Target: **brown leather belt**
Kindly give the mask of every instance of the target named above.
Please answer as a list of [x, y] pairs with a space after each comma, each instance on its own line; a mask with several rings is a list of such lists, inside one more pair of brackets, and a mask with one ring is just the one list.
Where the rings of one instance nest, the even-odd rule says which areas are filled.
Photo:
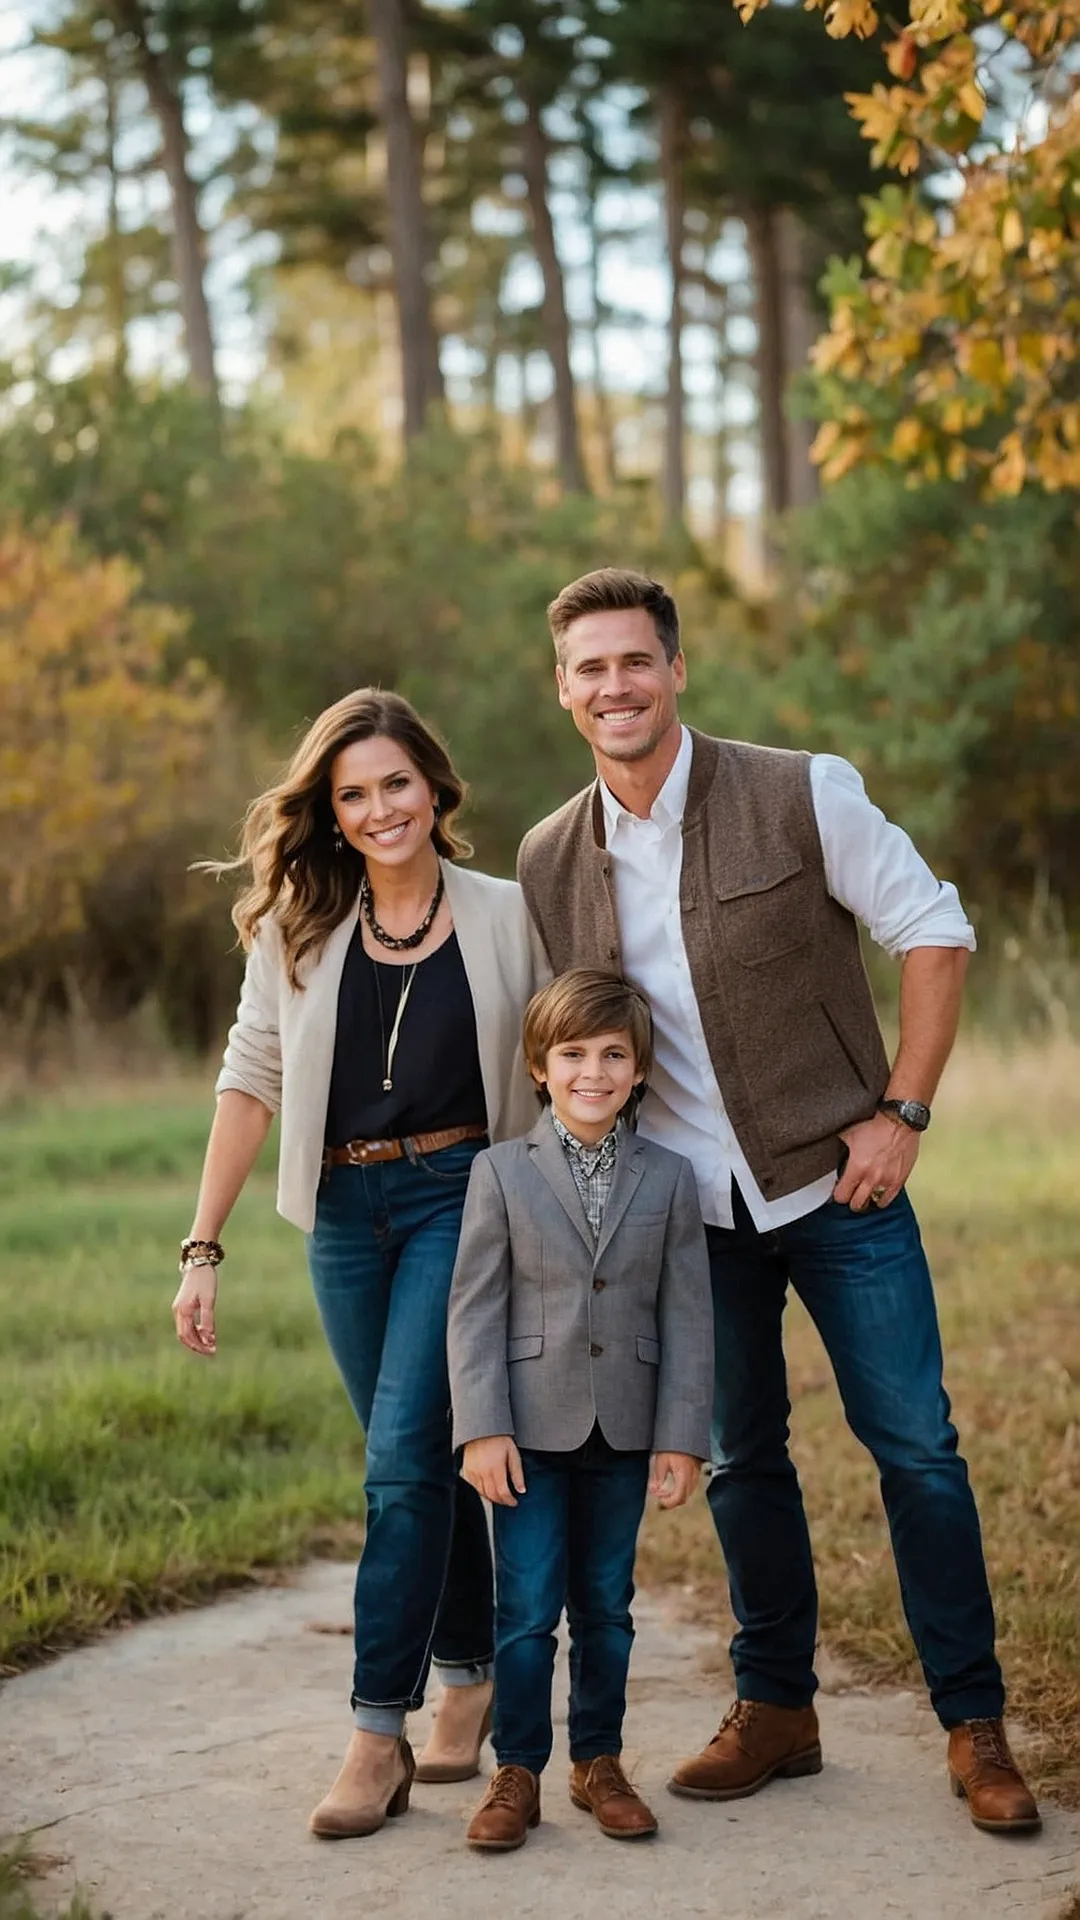
[[471, 1140], [487, 1140], [487, 1128], [477, 1125], [467, 1125], [404, 1137], [372, 1140], [353, 1140], [340, 1147], [325, 1149], [323, 1157], [323, 1171], [339, 1165], [364, 1165], [419, 1155], [423, 1156]]

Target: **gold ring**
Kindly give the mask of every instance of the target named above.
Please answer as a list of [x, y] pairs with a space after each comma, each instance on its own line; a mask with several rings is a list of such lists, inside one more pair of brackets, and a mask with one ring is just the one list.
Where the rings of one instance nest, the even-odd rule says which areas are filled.
[[887, 1189], [884, 1185], [877, 1185], [871, 1191], [871, 1199], [875, 1205], [879, 1205], [884, 1197]]

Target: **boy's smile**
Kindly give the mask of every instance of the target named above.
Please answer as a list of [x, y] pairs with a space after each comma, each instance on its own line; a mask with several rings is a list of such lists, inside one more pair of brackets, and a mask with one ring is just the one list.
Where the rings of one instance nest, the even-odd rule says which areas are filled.
[[634, 1088], [645, 1077], [637, 1064], [629, 1032], [614, 1031], [555, 1045], [546, 1056], [543, 1069], [534, 1076], [549, 1092], [554, 1113], [566, 1128], [584, 1145], [596, 1145], [611, 1129]]

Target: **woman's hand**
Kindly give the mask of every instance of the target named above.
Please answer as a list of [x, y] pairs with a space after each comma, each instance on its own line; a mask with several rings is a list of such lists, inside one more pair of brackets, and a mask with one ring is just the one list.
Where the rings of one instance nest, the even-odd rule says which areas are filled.
[[648, 1491], [655, 1496], [660, 1507], [664, 1509], [674, 1509], [684, 1504], [696, 1486], [700, 1475], [701, 1463], [696, 1457], [677, 1452], [657, 1452], [653, 1457]]
[[200, 1355], [213, 1355], [216, 1351], [215, 1308], [217, 1289], [217, 1269], [209, 1264], [185, 1266], [172, 1307], [177, 1335], [180, 1341], [193, 1352]]
[[461, 1475], [486, 1499], [495, 1504], [516, 1507], [515, 1493], [524, 1494], [526, 1490], [520, 1454], [510, 1435], [496, 1435], [473, 1440], [464, 1447]]

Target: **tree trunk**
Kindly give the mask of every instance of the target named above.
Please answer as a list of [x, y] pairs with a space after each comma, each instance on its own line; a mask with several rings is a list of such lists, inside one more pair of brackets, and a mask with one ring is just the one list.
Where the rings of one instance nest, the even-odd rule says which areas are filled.
[[766, 520], [772, 521], [789, 507], [790, 497], [787, 451], [787, 422], [783, 404], [787, 373], [784, 336], [784, 289], [775, 209], [754, 206], [745, 215], [755, 290], [755, 304], [758, 341], [756, 358], [759, 420]]
[[588, 335], [591, 349], [593, 402], [595, 411], [597, 440], [600, 452], [601, 476], [603, 488], [614, 488], [618, 478], [615, 442], [609, 399], [604, 382], [601, 333], [602, 312], [600, 294], [600, 250], [596, 211], [596, 183], [590, 180], [586, 196], [584, 212], [589, 248], [589, 274], [590, 306]]
[[213, 333], [205, 286], [205, 258], [203, 237], [199, 222], [196, 187], [189, 170], [189, 144], [184, 120], [182, 98], [164, 56], [149, 44], [147, 20], [140, 0], [114, 0], [114, 16], [119, 26], [135, 38], [139, 68], [162, 138], [162, 158], [171, 197], [174, 267], [180, 291], [181, 308], [191, 385], [218, 406], [219, 394], [214, 359]]
[[117, 91], [111, 42], [106, 46], [103, 72], [106, 118], [106, 156], [108, 204], [107, 222], [108, 240], [108, 295], [113, 341], [113, 378], [118, 394], [126, 388], [128, 372], [127, 333], [127, 297], [123, 241], [119, 212], [119, 180], [117, 156]]
[[543, 321], [545, 344], [553, 372], [558, 466], [565, 491], [576, 494], [588, 491], [578, 429], [570, 351], [570, 330], [562, 269], [558, 255], [548, 197], [548, 143], [538, 101], [526, 95], [522, 148], [535, 251], [544, 282]]
[[[822, 326], [814, 313], [810, 299], [811, 265], [807, 232], [794, 213], [784, 208], [778, 216], [779, 257], [783, 288], [784, 363], [786, 383], [808, 369], [810, 352]], [[815, 435], [815, 423], [807, 418], [794, 418], [785, 413], [785, 435], [789, 501], [793, 508], [809, 507], [821, 493], [819, 476], [809, 454]]]
[[674, 89], [666, 88], [659, 97], [660, 159], [664, 197], [667, 243], [671, 280], [662, 500], [666, 518], [672, 522], [682, 522], [685, 508], [685, 410], [682, 351], [684, 266], [686, 121], [684, 104]]
[[369, 16], [376, 49], [380, 111], [386, 142], [388, 208], [402, 364], [405, 442], [422, 432], [432, 405], [443, 403], [444, 391], [427, 274], [429, 259], [419, 143], [408, 98], [408, 46], [404, 0], [369, 0]]

